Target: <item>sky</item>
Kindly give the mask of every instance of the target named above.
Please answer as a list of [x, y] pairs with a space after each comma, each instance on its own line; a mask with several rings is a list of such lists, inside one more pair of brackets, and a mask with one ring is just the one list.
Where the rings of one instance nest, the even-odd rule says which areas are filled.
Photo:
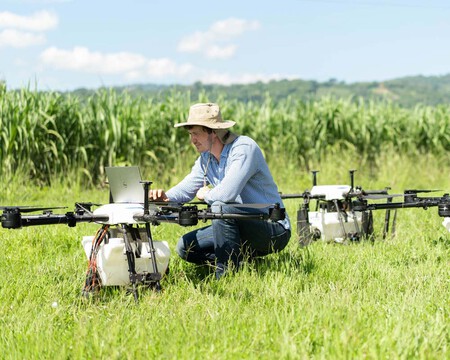
[[241, 84], [286, 79], [315, 80], [321, 82], [334, 79], [348, 83], [374, 81], [380, 82], [407, 76], [439, 76], [450, 74], [450, 1], [438, 0], [260, 0], [192, 1], [150, 0], [0, 0], [0, 81], [6, 82], [8, 90], [26, 87], [42, 90], [68, 91], [81, 88], [92, 88], [141, 84], [191, 84], [198, 81], [207, 84]]

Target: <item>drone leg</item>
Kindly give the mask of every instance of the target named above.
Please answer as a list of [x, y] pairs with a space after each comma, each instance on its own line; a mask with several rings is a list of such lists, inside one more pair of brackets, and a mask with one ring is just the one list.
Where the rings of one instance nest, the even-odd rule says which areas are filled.
[[127, 232], [126, 225], [122, 225], [125, 247], [126, 254], [128, 265], [129, 276], [132, 287], [131, 291], [132, 291], [135, 301], [138, 302], [138, 292], [136, 284], [137, 276], [135, 268], [135, 258], [133, 250], [127, 234]]
[[309, 222], [308, 217], [308, 205], [306, 204], [302, 204], [301, 208], [297, 211], [297, 233], [299, 241], [300, 246], [305, 246], [309, 245], [312, 240], [312, 236]]
[[394, 210], [394, 215], [393, 219], [392, 224], [391, 236], [394, 236], [396, 231], [396, 225], [397, 213], [397, 209]]
[[355, 211], [352, 211], [353, 218], [356, 231], [356, 232], [358, 235], [359, 239], [362, 239], [363, 235], [363, 233], [359, 226], [356, 213]]
[[362, 233], [365, 238], [366, 238], [373, 233], [373, 223], [372, 212], [370, 211], [363, 211], [362, 214]]
[[343, 216], [341, 210], [339, 209], [339, 205], [337, 200], [334, 200], [334, 205], [335, 203], [336, 210], [338, 214], [339, 223], [340, 223], [343, 234], [343, 238], [344, 240], [348, 237], [347, 236], [343, 220]]
[[[153, 272], [152, 276], [149, 281], [155, 281], [155, 288], [157, 291], [161, 291], [161, 287], [160, 283], [161, 275], [158, 271], [157, 266], [156, 252], [153, 241], [151, 233], [150, 222], [145, 223], [147, 238], [148, 236], [148, 241], [150, 249], [152, 260]], [[152, 182], [148, 181], [143, 181], [144, 189], [144, 214], [149, 214], [149, 192], [150, 186]]]
[[157, 266], [156, 251], [153, 241], [151, 233], [150, 225], [148, 222], [145, 224], [149, 245], [150, 249], [152, 258], [152, 262], [154, 275], [156, 278], [155, 284], [155, 288], [158, 292], [161, 291], [160, 278], [161, 275], [159, 274]]
[[[385, 239], [389, 231], [390, 219], [390, 211], [391, 210], [387, 209], [385, 215], [385, 220], [383, 232], [383, 239]], [[388, 198], [387, 201], [388, 203], [392, 203], [392, 198]]]

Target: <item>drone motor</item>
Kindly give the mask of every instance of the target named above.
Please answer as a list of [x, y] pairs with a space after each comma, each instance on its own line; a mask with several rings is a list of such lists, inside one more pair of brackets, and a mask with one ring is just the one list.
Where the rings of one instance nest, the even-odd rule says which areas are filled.
[[1, 217], [1, 221], [2, 227], [12, 229], [16, 229], [21, 227], [22, 225], [20, 209], [16, 208], [12, 208], [8, 209], [5, 209], [2, 214]]

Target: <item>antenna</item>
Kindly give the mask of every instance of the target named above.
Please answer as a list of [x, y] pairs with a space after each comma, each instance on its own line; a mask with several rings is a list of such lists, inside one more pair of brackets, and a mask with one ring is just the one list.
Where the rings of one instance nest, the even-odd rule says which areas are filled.
[[311, 172], [313, 175], [313, 186], [316, 186], [317, 184], [317, 173], [320, 171], [316, 170], [312, 170]]
[[349, 169], [350, 177], [350, 183], [351, 187], [350, 191], [353, 191], [354, 189], [354, 173], [358, 170], [352, 169], [350, 171]]

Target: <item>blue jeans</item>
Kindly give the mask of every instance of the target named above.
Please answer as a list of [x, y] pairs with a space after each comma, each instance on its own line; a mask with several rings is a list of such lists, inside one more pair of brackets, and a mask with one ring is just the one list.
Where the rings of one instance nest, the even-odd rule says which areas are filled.
[[[240, 262], [246, 257], [250, 258], [263, 256], [271, 253], [280, 251], [286, 247], [291, 235], [290, 230], [286, 230], [280, 223], [263, 220], [229, 219], [213, 219], [211, 225], [190, 232], [182, 236], [179, 240], [176, 249], [179, 256], [186, 261], [197, 264], [216, 263], [216, 274], [218, 278], [226, 271], [230, 261], [237, 270]], [[216, 202], [211, 207], [211, 212], [239, 214], [258, 213], [258, 209], [235, 207], [231, 204]]]

